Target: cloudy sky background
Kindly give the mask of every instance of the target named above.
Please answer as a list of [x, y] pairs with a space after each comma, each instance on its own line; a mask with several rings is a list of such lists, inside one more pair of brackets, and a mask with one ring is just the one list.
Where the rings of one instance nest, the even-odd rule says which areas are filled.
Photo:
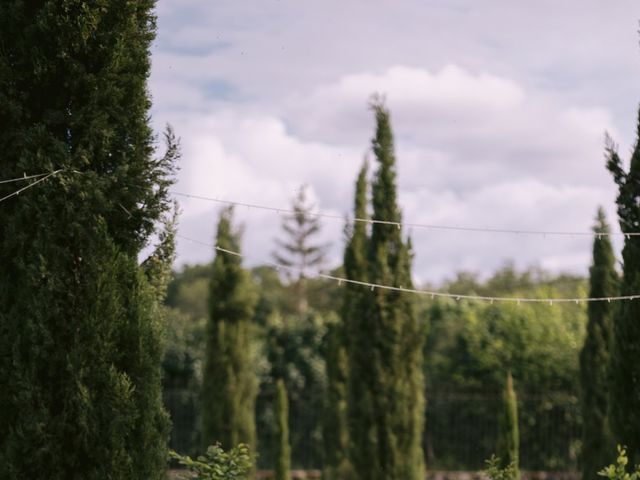
[[[615, 188], [603, 162], [604, 131], [611, 132], [626, 160], [634, 141], [640, 89], [639, 4], [636, 0], [581, 0], [518, 2], [492, 0], [314, 1], [276, 0], [250, 1], [158, 0], [159, 33], [153, 49], [152, 89], [154, 126], [159, 131], [170, 122], [182, 140], [183, 157], [176, 191], [285, 208], [301, 184], [308, 183], [319, 210], [341, 216], [350, 212], [355, 177], [370, 144], [374, 123], [367, 104], [372, 92], [385, 93], [396, 136], [400, 200], [405, 222], [517, 229], [590, 231], [597, 206], [603, 204], [615, 224]], [[487, 275], [509, 260], [522, 268], [535, 265], [557, 272], [587, 273], [591, 238], [491, 234], [412, 229], [416, 256], [414, 272], [418, 281], [440, 282], [463, 269]], [[237, 217], [244, 226], [243, 250], [251, 266], [270, 259], [281, 221], [277, 213], [238, 208]], [[218, 204], [181, 197], [180, 234], [206, 242], [213, 242]], [[343, 221], [324, 220], [322, 239], [332, 243], [329, 266], [337, 266], [343, 250]], [[180, 240], [177, 265], [211, 260], [212, 250]]]

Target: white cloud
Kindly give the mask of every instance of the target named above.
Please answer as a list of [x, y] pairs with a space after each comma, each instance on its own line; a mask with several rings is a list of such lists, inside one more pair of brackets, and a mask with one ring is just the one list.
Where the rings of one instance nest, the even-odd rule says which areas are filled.
[[[636, 28], [640, 5], [630, 0], [603, 7], [595, 0], [559, 4], [544, 0], [542, 4], [510, 6], [491, 0], [480, 7], [473, 1], [439, 2], [350, 2], [337, 16], [333, 2], [312, 5], [284, 0], [259, 6], [252, 3], [161, 0], [159, 4], [160, 37], [155, 49], [151, 82], [155, 123], [171, 122], [182, 139], [184, 154], [178, 190], [222, 198], [286, 207], [300, 183], [311, 184], [321, 209], [340, 215], [350, 210], [353, 182], [374, 130], [373, 117], [366, 107], [371, 92], [385, 92], [396, 136], [400, 196], [405, 219], [411, 222], [589, 231], [597, 204], [605, 204], [613, 219], [614, 188], [603, 161], [603, 132], [608, 129], [626, 150], [634, 134], [633, 110], [639, 97]], [[438, 281], [463, 268], [488, 273], [509, 258], [521, 266], [535, 264], [556, 270], [587, 271], [591, 239], [455, 233], [413, 230], [418, 278]], [[238, 219], [246, 224], [244, 250], [255, 261], [267, 260], [279, 230], [278, 214], [238, 208]], [[180, 233], [202, 240], [213, 239], [216, 204], [184, 199]], [[333, 241], [332, 260], [339, 261], [342, 245], [342, 221], [325, 221], [323, 240]], [[207, 260], [211, 251], [181, 242], [178, 263]]]
[[[321, 210], [340, 215], [349, 211], [354, 179], [373, 129], [372, 116], [362, 101], [363, 92], [377, 85], [387, 88], [398, 144], [399, 189], [405, 220], [418, 223], [507, 228], [588, 231], [597, 204], [610, 204], [613, 188], [602, 163], [601, 138], [611, 119], [604, 109], [562, 108], [539, 92], [529, 91], [511, 80], [485, 74], [474, 75], [452, 65], [437, 73], [397, 66], [379, 75], [358, 74], [315, 89], [312, 95], [291, 97], [281, 118], [245, 109], [222, 108], [212, 114], [192, 114], [178, 124], [184, 144], [184, 159], [179, 189], [196, 194], [286, 208], [300, 184], [307, 183], [314, 189]], [[557, 268], [584, 269], [589, 255], [589, 238], [550, 238], [414, 229], [417, 275], [422, 279], [439, 280], [462, 268], [486, 273], [511, 258], [520, 266], [535, 264]], [[245, 248], [255, 261], [268, 260], [275, 238], [279, 233], [279, 217], [271, 212], [239, 210], [239, 218], [246, 223]], [[195, 238], [212, 238], [214, 205], [198, 200], [183, 201], [184, 214], [181, 228]], [[322, 241], [333, 241], [332, 259], [337, 262], [342, 248], [342, 222], [328, 220]], [[439, 125], [423, 138], [415, 133], [438, 123], [438, 115], [447, 117], [449, 101], [461, 121]], [[183, 261], [207, 258], [190, 246], [180, 250]], [[293, 102], [305, 103], [300, 110], [288, 108]], [[415, 86], [428, 85], [427, 94]], [[401, 100], [394, 101], [399, 91]]]

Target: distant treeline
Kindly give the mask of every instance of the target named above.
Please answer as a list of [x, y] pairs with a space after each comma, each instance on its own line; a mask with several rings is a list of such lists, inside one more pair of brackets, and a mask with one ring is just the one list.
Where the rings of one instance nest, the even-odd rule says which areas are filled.
[[[579, 403], [578, 355], [583, 342], [587, 311], [583, 304], [493, 304], [418, 297], [420, 317], [427, 335], [424, 366], [427, 402], [424, 441], [425, 455], [430, 469], [479, 469], [494, 450], [497, 434], [496, 416], [501, 402], [500, 394], [507, 368], [511, 370], [518, 389], [522, 468], [529, 470], [575, 470], [578, 464], [581, 422]], [[272, 445], [275, 391], [271, 363], [278, 362], [284, 372], [290, 397], [290, 429], [293, 468], [322, 468], [322, 410], [327, 386], [323, 353], [328, 325], [338, 316], [340, 288], [336, 282], [314, 279], [307, 279], [308, 312], [301, 316], [297, 312], [296, 291], [270, 267], [255, 267], [251, 272], [260, 295], [254, 321], [260, 386], [256, 415], [260, 467], [273, 467]], [[164, 361], [164, 383], [165, 399], [173, 420], [172, 448], [186, 452], [196, 452], [199, 445], [200, 411], [199, 390], [201, 385], [210, 265], [185, 266], [173, 276], [166, 300], [170, 313], [168, 343]], [[520, 271], [507, 264], [484, 281], [471, 273], [460, 273], [441, 287], [442, 291], [464, 294], [515, 296], [565, 297], [586, 296], [588, 279], [572, 275], [554, 275], [537, 268]]]

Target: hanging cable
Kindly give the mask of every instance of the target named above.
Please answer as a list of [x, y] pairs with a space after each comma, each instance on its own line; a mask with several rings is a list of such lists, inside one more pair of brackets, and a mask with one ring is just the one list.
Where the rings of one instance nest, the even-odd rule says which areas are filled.
[[[609, 236], [624, 236], [628, 238], [632, 236], [640, 236], [640, 232], [615, 232], [601, 233], [581, 231], [532, 230], [526, 229], [512, 229], [492, 228], [446, 225], [388, 221], [365, 218], [358, 218], [348, 217], [320, 212], [307, 212], [310, 216], [344, 221], [346, 219], [350, 221], [371, 224], [377, 224], [390, 225], [398, 227], [418, 228], [434, 230], [442, 230], [507, 234], [539, 235], [560, 236], [596, 236], [600, 237]], [[232, 201], [192, 194], [185, 193], [174, 191], [170, 191], [171, 194], [178, 196], [223, 204], [275, 212], [281, 214], [295, 214], [294, 210], [273, 207], [257, 204]]]
[[[430, 296], [432, 299], [438, 297], [458, 300], [472, 300], [490, 302], [506, 302], [519, 304], [522, 303], [545, 303], [551, 305], [555, 303], [574, 303], [579, 304], [583, 302], [605, 302], [631, 300], [640, 299], [640, 295], [635, 295], [604, 297], [551, 298], [547, 297], [543, 298], [509, 297], [475, 295], [457, 294], [436, 291], [398, 287], [367, 282], [349, 279], [319, 272], [316, 272], [315, 277], [330, 280], [337, 281], [339, 285], [346, 283], [363, 286], [373, 290], [378, 289], [382, 290], [397, 291]], [[226, 249], [210, 243], [204, 242], [180, 235], [176, 235], [177, 237], [198, 245], [206, 246], [214, 249], [219, 252], [230, 255], [242, 258], [246, 258], [245, 256], [237, 252]], [[296, 273], [308, 273], [302, 269], [268, 261], [263, 263], [278, 270], [290, 271]]]
[[0, 203], [12, 197], [17, 195], [26, 190], [38, 184], [59, 173], [63, 171], [63, 169], [59, 169], [44, 176], [24, 187], [20, 188], [20, 189], [9, 194], [4, 197], [0, 198]]
[[42, 173], [40, 174], [31, 175], [27, 176], [26, 173], [24, 176], [6, 180], [0, 180], [0, 184], [4, 184], [27, 180], [37, 178], [48, 175], [50, 173]]

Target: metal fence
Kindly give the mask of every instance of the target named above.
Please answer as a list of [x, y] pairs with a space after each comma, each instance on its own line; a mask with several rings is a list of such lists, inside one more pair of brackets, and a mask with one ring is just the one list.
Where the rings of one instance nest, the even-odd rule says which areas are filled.
[[[500, 394], [438, 394], [427, 397], [426, 424], [424, 439], [425, 452], [429, 468], [443, 470], [478, 470], [484, 468], [484, 461], [494, 453], [498, 434], [498, 416], [502, 406]], [[581, 434], [581, 421], [577, 396], [564, 392], [556, 393], [518, 395], [520, 449], [520, 465], [522, 469], [536, 471], [571, 471], [577, 469]]]
[[[426, 426], [424, 436], [425, 455], [429, 470], [457, 470], [474, 471], [484, 468], [484, 461], [494, 453], [498, 433], [497, 420], [501, 404], [500, 394], [433, 393], [427, 395]], [[579, 407], [576, 394], [564, 392], [540, 394], [524, 394], [519, 396], [520, 465], [523, 470], [540, 471], [572, 471], [578, 468], [581, 428]], [[292, 467], [307, 470], [322, 468], [322, 408], [307, 408], [321, 403], [316, 400], [322, 398], [323, 392], [305, 392], [305, 395], [291, 400], [289, 424], [292, 447]], [[200, 405], [196, 394], [186, 389], [172, 389], [164, 392], [165, 405], [171, 416], [173, 426], [169, 447], [182, 453], [196, 454], [200, 445]], [[269, 392], [261, 392], [256, 403], [258, 437], [259, 469], [273, 468], [272, 446], [273, 442], [274, 396]]]

